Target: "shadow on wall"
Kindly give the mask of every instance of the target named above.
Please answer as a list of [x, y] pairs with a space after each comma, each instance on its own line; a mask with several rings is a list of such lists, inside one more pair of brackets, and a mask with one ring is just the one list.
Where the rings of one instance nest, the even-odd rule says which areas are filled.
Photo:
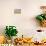
[[31, 25], [34, 25], [34, 27], [37, 26], [35, 27], [40, 27], [40, 24], [38, 20], [36, 20], [36, 17], [31, 17], [30, 20]]

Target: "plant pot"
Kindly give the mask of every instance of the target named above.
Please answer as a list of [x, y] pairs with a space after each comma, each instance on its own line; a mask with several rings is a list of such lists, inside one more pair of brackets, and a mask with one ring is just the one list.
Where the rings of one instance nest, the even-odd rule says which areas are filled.
[[41, 25], [42, 27], [46, 27], [46, 20], [42, 20], [44, 21], [41, 21]]

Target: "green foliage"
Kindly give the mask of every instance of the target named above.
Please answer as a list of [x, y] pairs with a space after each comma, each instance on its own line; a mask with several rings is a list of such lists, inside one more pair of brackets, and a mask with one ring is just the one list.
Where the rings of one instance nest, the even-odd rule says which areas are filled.
[[43, 19], [43, 17], [41, 16], [37, 16], [36, 19], [39, 19], [37, 20], [42, 21]]
[[6, 30], [5, 28], [6, 32], [5, 31], [6, 37], [7, 35], [10, 39], [12, 36], [16, 36], [18, 32], [19, 31], [17, 31], [15, 26], [6, 26]]
[[45, 14], [45, 18], [46, 20], [46, 16]]
[[42, 20], [46, 19], [46, 15], [45, 14], [41, 14], [41, 15], [36, 16], [36, 19], [40, 21], [44, 21]]

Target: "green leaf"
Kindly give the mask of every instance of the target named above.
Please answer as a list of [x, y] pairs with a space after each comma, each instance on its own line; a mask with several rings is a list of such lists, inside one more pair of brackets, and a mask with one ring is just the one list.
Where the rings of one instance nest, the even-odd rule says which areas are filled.
[[39, 15], [35, 18], [40, 21], [44, 20], [44, 18], [40, 15]]

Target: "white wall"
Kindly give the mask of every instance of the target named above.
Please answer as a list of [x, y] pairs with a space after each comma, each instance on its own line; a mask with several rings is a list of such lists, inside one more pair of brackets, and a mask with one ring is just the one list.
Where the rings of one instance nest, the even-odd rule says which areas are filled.
[[[46, 5], [46, 0], [0, 0], [0, 32], [1, 34], [4, 33], [4, 29], [6, 25], [15, 25], [17, 28], [19, 32], [19, 34], [18, 34], [20, 36], [23, 33], [25, 36], [31, 36], [31, 32], [33, 34], [33, 33], [36, 33], [36, 29], [39, 29], [40, 27], [39, 26], [38, 23], [36, 22], [35, 18], [37, 14], [40, 14], [41, 12], [39, 8], [41, 5]], [[22, 9], [22, 13], [20, 15], [14, 14], [14, 9], [18, 8], [19, 9], [19, 8]], [[46, 30], [46, 29], [45, 30]], [[1, 32], [2, 32], [2, 33]]]

